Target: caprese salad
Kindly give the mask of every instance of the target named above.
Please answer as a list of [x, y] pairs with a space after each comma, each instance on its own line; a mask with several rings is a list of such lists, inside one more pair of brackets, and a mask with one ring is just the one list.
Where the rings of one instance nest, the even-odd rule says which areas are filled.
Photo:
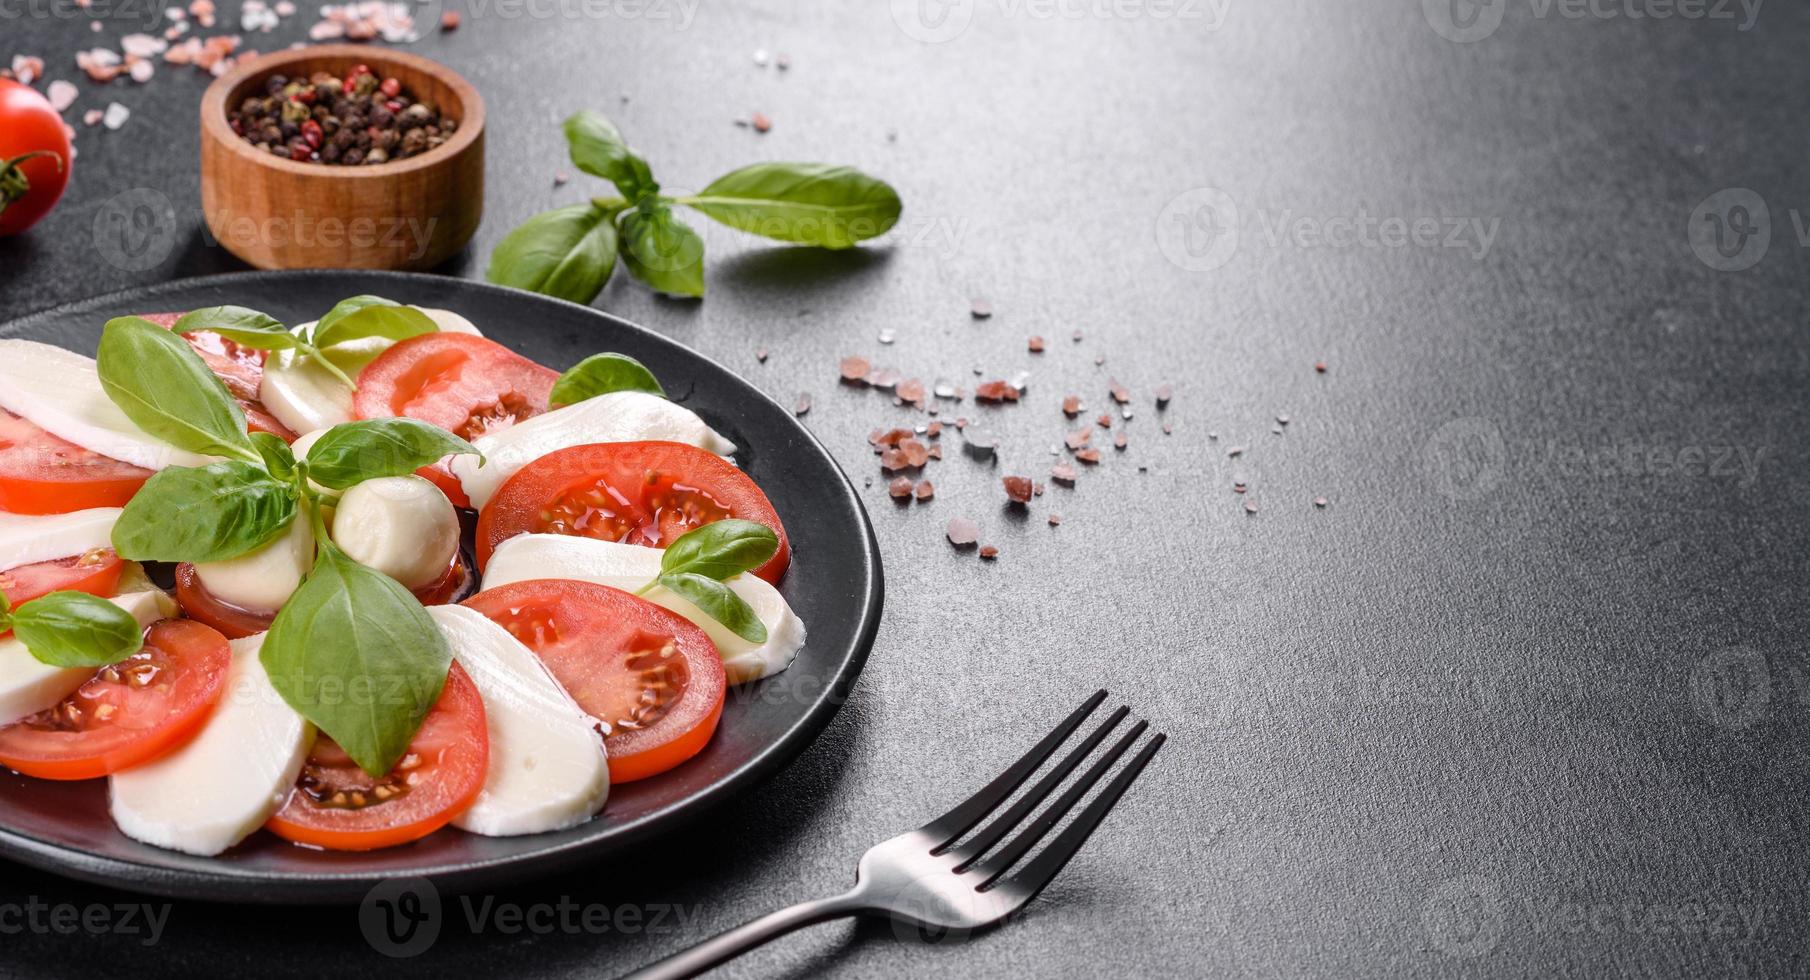
[[654, 777], [692, 759], [716, 733], [727, 688], [785, 670], [805, 642], [805, 629], [780, 590], [791, 554], [779, 513], [732, 459], [735, 445], [665, 393], [646, 367], [622, 354], [595, 354], [561, 373], [492, 342], [461, 315], [360, 295], [297, 327], [236, 305], [107, 321], [94, 357], [30, 340], [0, 338], [0, 765], [37, 779], [109, 779], [111, 817], [126, 836], [199, 856], [222, 854], [261, 828], [308, 848], [363, 850], [409, 843], [449, 825], [477, 835], [523, 835], [569, 828], [598, 816], [613, 784]]

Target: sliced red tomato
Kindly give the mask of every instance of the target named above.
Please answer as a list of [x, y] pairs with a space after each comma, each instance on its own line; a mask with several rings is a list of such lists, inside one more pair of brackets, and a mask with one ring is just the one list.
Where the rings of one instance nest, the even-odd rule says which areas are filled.
[[0, 410], [0, 511], [36, 515], [64, 513], [93, 508], [123, 506], [152, 475], [152, 471], [106, 457], [59, 438], [23, 418]]
[[[249, 431], [271, 433], [290, 443], [299, 436], [281, 423], [262, 404], [259, 395], [264, 367], [269, 352], [243, 346], [213, 331], [194, 331], [181, 334], [212, 371], [222, 380], [228, 391], [239, 403], [246, 417]], [[142, 318], [169, 329], [184, 314], [178, 313], [142, 314]]]
[[460, 480], [446, 467], [443, 460], [418, 469], [415, 474], [431, 482], [446, 495], [455, 508], [466, 509], [471, 508], [471, 502]]
[[505, 481], [480, 514], [476, 536], [477, 558], [481, 570], [497, 544], [521, 533], [559, 533], [662, 548], [693, 528], [731, 517], [764, 524], [776, 531], [780, 544], [773, 558], [753, 573], [777, 585], [789, 563], [790, 551], [785, 530], [767, 497], [741, 470], [714, 454], [689, 445], [666, 442], [631, 442], [587, 445], [556, 451], [530, 464]]
[[185, 620], [162, 620], [147, 630], [144, 648], [131, 658], [100, 670], [74, 694], [55, 707], [0, 729], [0, 763], [27, 775], [58, 781], [97, 778], [156, 759], [184, 744], [200, 730], [225, 691], [232, 656], [225, 636], [199, 623]]
[[270, 831], [290, 841], [334, 850], [361, 851], [397, 845], [425, 837], [463, 813], [477, 798], [486, 780], [488, 761], [488, 736], [486, 716], [479, 692], [462, 668], [454, 663], [440, 697], [425, 718], [402, 760], [385, 776], [377, 780], [359, 768], [345, 751], [324, 734], [319, 735], [287, 803], [266, 825]]
[[[177, 602], [189, 617], [202, 622], [232, 639], [243, 638], [268, 630], [276, 615], [274, 611], [251, 610], [228, 602], [211, 593], [196, 573], [192, 564], [178, 564], [175, 573]], [[471, 580], [471, 574], [461, 556], [456, 556], [446, 572], [439, 580], [413, 592], [424, 605], [448, 604], [459, 597]]]
[[0, 573], [0, 591], [13, 608], [38, 597], [57, 591], [79, 591], [103, 597], [115, 596], [125, 563], [112, 549], [97, 549], [82, 555], [16, 567]]
[[559, 682], [585, 711], [608, 725], [605, 744], [612, 783], [633, 782], [671, 769], [702, 751], [716, 729], [723, 706], [726, 684], [720, 655], [706, 633], [680, 616], [621, 590], [582, 581], [549, 579], [524, 581], [486, 590], [462, 603], [498, 623], [539, 656]]
[[469, 440], [547, 411], [550, 391], [559, 374], [492, 341], [467, 334], [436, 332], [411, 338], [394, 345], [361, 370], [354, 402], [359, 418], [408, 417], [431, 423]]

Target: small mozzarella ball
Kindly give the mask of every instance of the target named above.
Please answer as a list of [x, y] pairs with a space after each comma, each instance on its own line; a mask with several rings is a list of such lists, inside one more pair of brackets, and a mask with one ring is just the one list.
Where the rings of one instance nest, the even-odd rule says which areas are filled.
[[477, 327], [467, 318], [450, 310], [422, 307], [417, 308], [433, 320], [442, 332], [466, 334], [476, 336], [483, 336]]
[[225, 561], [197, 564], [194, 569], [201, 582], [214, 597], [247, 610], [268, 612], [279, 609], [296, 590], [314, 562], [315, 541], [306, 513], [298, 512], [287, 530], [273, 541], [252, 553]]
[[[310, 431], [298, 437], [290, 446], [292, 454], [298, 461], [305, 460], [312, 447], [324, 436], [328, 429], [323, 428]], [[327, 488], [310, 479], [309, 484], [311, 488], [317, 492], [327, 492]]]
[[332, 532], [333, 541], [352, 559], [392, 577], [406, 587], [416, 589], [432, 584], [448, 571], [459, 546], [460, 527], [456, 513], [445, 495], [429, 481], [413, 475], [369, 480], [346, 490], [336, 507]]

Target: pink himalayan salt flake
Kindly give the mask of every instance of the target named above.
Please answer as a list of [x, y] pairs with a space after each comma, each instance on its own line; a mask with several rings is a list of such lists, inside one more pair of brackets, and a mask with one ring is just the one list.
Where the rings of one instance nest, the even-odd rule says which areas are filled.
[[989, 544], [982, 546], [979, 550], [979, 557], [985, 560], [991, 561], [996, 559], [999, 554], [999, 549], [993, 545]]
[[922, 480], [915, 487], [914, 494], [917, 500], [922, 501], [929, 500], [934, 496], [935, 490], [934, 486], [930, 480]]
[[115, 131], [121, 128], [130, 117], [131, 113], [127, 107], [117, 102], [113, 102], [107, 106], [102, 119], [102, 123], [106, 129]]
[[83, 119], [83, 123], [87, 126], [91, 127], [99, 124], [104, 117], [104, 111], [99, 108], [87, 110], [84, 114]]
[[964, 548], [974, 545], [978, 539], [979, 527], [977, 523], [969, 519], [957, 517], [950, 520], [947, 526], [946, 535], [951, 544], [957, 548]]
[[60, 79], [50, 82], [46, 94], [53, 107], [59, 112], [68, 109], [78, 97], [79, 91], [75, 85], [65, 80]]
[[987, 402], [1017, 402], [1020, 397], [1020, 390], [1003, 380], [992, 380], [983, 382], [975, 386], [975, 396], [977, 400]]
[[871, 363], [865, 358], [858, 356], [850, 356], [842, 359], [840, 363], [840, 375], [843, 381], [850, 382], [858, 382], [864, 379], [871, 370]]
[[1009, 500], [1017, 504], [1027, 504], [1031, 498], [1033, 493], [1032, 481], [1028, 477], [1012, 475], [1003, 477], [1002, 482], [1006, 494]]
[[1055, 513], [1050, 513], [1047, 519], [1050, 526], [1058, 526], [1062, 523], [1062, 519], [1060, 515]]
[[891, 480], [888, 485], [888, 491], [890, 496], [896, 499], [907, 499], [912, 495], [914, 487], [912, 480], [901, 475]]
[[1043, 337], [1035, 335], [1031, 335], [1028, 340], [1028, 350], [1033, 353], [1042, 353], [1045, 349], [1045, 342]]
[[154, 75], [155, 63], [147, 60], [139, 60], [132, 63], [129, 70], [129, 75], [134, 82], [140, 84], [148, 83]]
[[1068, 434], [1065, 438], [1065, 443], [1070, 450], [1079, 450], [1089, 442], [1092, 430], [1084, 428]]
[[1061, 484], [1072, 486], [1076, 482], [1077, 472], [1071, 464], [1061, 463], [1052, 467], [1050, 473], [1052, 479]]
[[45, 64], [42, 58], [34, 56], [16, 55], [12, 61], [12, 70], [13, 76], [20, 84], [31, 85], [44, 74]]
[[1064, 414], [1072, 418], [1078, 415], [1081, 410], [1081, 399], [1075, 395], [1068, 395], [1063, 399], [1062, 406], [1062, 410]]
[[1100, 460], [1101, 456], [1099, 450], [1091, 448], [1079, 450], [1075, 453], [1075, 458], [1084, 463], [1092, 465], [1097, 464]]
[[1109, 379], [1109, 390], [1112, 398], [1117, 402], [1121, 404], [1129, 403], [1131, 396], [1130, 391], [1115, 379]]

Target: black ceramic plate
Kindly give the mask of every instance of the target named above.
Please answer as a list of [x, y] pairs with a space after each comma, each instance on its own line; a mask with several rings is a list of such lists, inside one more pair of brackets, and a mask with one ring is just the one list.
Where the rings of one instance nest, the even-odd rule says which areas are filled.
[[284, 903], [356, 902], [380, 879], [422, 875], [448, 891], [483, 887], [613, 851], [671, 828], [783, 767], [822, 729], [846, 696], [870, 649], [881, 614], [882, 572], [872, 528], [852, 486], [825, 449], [786, 410], [727, 369], [669, 339], [589, 308], [479, 283], [419, 275], [340, 272], [238, 273], [183, 281], [103, 297], [0, 326], [0, 337], [36, 339], [92, 354], [104, 321], [116, 315], [183, 310], [230, 303], [255, 307], [292, 324], [314, 319], [340, 299], [365, 293], [461, 312], [499, 343], [561, 370], [597, 350], [620, 351], [646, 362], [670, 393], [743, 448], [736, 458], [769, 496], [787, 526], [794, 557], [781, 591], [809, 628], [808, 644], [787, 672], [730, 691], [718, 733], [702, 754], [667, 774], [614, 788], [601, 816], [571, 831], [516, 838], [485, 838], [448, 828], [414, 844], [367, 854], [324, 853], [297, 848], [261, 831], [221, 858], [198, 858], [142, 845], [119, 834], [107, 814], [105, 780], [61, 784], [0, 773], [0, 852], [19, 861], [87, 880], [170, 896]]

